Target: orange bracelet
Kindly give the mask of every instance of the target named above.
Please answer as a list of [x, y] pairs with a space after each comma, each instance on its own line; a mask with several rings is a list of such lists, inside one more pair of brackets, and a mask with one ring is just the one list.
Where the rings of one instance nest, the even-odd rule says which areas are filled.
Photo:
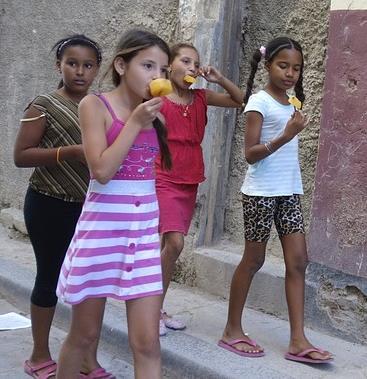
[[61, 147], [58, 147], [57, 151], [56, 152], [56, 158], [57, 164], [61, 164], [60, 157], [60, 153]]

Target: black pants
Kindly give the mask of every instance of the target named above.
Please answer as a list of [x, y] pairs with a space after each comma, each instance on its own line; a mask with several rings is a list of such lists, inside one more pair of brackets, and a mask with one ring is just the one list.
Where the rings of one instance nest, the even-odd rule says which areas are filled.
[[28, 188], [25, 199], [24, 208], [24, 215], [26, 227], [32, 244], [36, 259], [37, 271], [35, 282], [31, 297], [32, 304], [42, 307], [53, 307], [57, 304], [56, 288], [60, 270], [67, 250], [74, 233], [76, 224], [80, 215], [82, 207], [82, 203], [78, 203], [68, 202], [38, 193], [32, 189]]

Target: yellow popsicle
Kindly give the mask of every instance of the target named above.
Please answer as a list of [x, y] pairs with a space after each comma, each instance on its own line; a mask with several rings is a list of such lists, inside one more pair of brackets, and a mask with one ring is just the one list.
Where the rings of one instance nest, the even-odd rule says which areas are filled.
[[297, 109], [295, 110], [300, 110], [302, 108], [302, 104], [300, 100], [295, 96], [290, 96], [288, 100], [290, 104], [294, 106]]

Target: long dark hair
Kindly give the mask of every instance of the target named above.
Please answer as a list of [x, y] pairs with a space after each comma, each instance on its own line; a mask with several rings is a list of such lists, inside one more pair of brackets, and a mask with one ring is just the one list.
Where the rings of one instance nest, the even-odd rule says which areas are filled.
[[[102, 61], [102, 54], [100, 46], [93, 40], [86, 36], [82, 34], [75, 34], [62, 39], [61, 39], [55, 43], [51, 50], [51, 52], [55, 50], [56, 60], [60, 61], [62, 58], [66, 48], [72, 46], [83, 46], [91, 48], [95, 52], [97, 60], [97, 64], [100, 65]], [[62, 78], [57, 88], [60, 89], [64, 84]]]
[[[168, 57], [170, 60], [170, 50], [166, 42], [155, 34], [150, 32], [138, 29], [132, 29], [125, 33], [120, 39], [117, 45], [116, 51], [114, 55], [111, 63], [108, 69], [103, 76], [103, 80], [109, 72], [111, 72], [113, 84], [117, 87], [120, 84], [121, 78], [119, 74], [114, 67], [114, 63], [117, 58], [122, 58], [125, 63], [129, 63], [138, 53], [140, 51], [155, 46], [159, 47]], [[153, 126], [157, 133], [161, 156], [161, 163], [163, 169], [170, 170], [172, 167], [172, 161], [170, 152], [167, 141], [167, 130], [164, 124], [157, 118], [153, 122]]]
[[[277, 37], [269, 42], [266, 47], [265, 54], [264, 58], [266, 63], [271, 63], [280, 51], [284, 49], [294, 49], [300, 52], [302, 58], [302, 62], [300, 70], [300, 75], [298, 80], [294, 88], [297, 97], [303, 104], [305, 97], [303, 90], [303, 77], [304, 61], [302, 48], [300, 44], [296, 41], [290, 38], [286, 37]], [[251, 67], [251, 71], [249, 77], [247, 81], [247, 85], [246, 92], [244, 98], [244, 103], [246, 104], [252, 92], [254, 78], [258, 68], [258, 65], [262, 57], [261, 49], [257, 49], [254, 53], [250, 62]]]

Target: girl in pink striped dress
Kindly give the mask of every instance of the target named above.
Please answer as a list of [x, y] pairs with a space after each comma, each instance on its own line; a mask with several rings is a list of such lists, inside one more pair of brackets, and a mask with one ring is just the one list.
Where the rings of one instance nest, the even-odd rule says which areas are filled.
[[101, 327], [106, 297], [126, 300], [129, 340], [134, 356], [136, 378], [161, 378], [160, 350], [158, 329], [160, 314], [160, 296], [162, 292], [162, 282], [158, 228], [159, 211], [155, 190], [154, 161], [160, 147], [164, 158], [162, 165], [168, 170], [171, 164], [169, 151], [166, 144], [165, 128], [158, 118], [162, 102], [161, 98], [150, 99], [149, 84], [151, 80], [165, 75], [168, 67], [169, 49], [165, 42], [154, 34], [145, 31], [133, 30], [126, 33], [121, 39], [111, 66], [112, 78], [116, 88], [102, 95], [89, 95], [80, 103], [79, 114], [85, 152], [91, 175], [91, 180], [82, 212], [60, 273], [57, 294], [64, 301], [73, 305], [73, 316], [70, 331], [61, 349], [57, 374], [57, 378], [79, 378], [80, 364], [89, 346], [97, 343]]

